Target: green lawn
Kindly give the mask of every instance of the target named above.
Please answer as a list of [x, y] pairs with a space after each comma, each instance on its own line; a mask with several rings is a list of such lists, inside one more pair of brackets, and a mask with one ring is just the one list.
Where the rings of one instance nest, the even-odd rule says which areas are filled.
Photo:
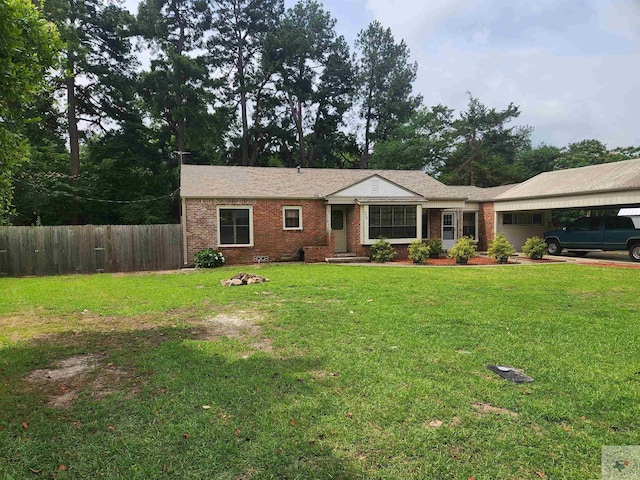
[[[0, 479], [46, 478], [333, 479], [402, 479], [599, 478], [602, 445], [640, 445], [640, 283], [637, 270], [566, 265], [418, 268], [307, 265], [244, 267], [272, 279], [268, 284], [221, 288], [219, 281], [243, 270], [239, 267], [165, 275], [101, 275], [0, 280]], [[504, 381], [485, 368], [489, 363], [515, 365], [536, 381], [520, 385]], [[60, 379], [64, 360], [79, 360], [88, 369]]]

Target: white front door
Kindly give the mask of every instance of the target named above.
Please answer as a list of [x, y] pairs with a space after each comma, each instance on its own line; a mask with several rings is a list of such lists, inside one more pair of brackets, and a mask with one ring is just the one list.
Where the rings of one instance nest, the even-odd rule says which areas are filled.
[[449, 250], [456, 244], [457, 238], [456, 225], [457, 225], [455, 212], [442, 212], [442, 229], [441, 236], [444, 250]]

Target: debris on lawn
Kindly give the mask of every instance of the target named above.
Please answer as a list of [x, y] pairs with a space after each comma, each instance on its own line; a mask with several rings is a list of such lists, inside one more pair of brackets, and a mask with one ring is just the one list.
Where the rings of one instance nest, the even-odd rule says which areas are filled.
[[260, 283], [269, 282], [269, 279], [266, 278], [259, 275], [244, 273], [246, 272], [242, 272], [235, 275], [228, 279], [222, 280], [220, 282], [222, 286], [235, 286], [256, 284]]
[[530, 383], [534, 381], [532, 378], [526, 375], [520, 370], [514, 367], [506, 365], [495, 365], [489, 364], [487, 368], [502, 378], [509, 381], [516, 383]]

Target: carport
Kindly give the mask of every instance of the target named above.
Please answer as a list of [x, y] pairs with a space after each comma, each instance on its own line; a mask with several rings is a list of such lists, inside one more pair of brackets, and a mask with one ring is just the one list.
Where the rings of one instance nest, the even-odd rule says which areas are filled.
[[636, 208], [640, 208], [640, 159], [624, 161], [542, 173], [494, 197], [494, 224], [496, 233], [503, 233], [516, 249], [520, 250], [526, 239], [533, 236], [542, 236], [543, 232], [561, 226], [552, 224], [552, 212], [558, 209], [578, 209], [582, 210]]

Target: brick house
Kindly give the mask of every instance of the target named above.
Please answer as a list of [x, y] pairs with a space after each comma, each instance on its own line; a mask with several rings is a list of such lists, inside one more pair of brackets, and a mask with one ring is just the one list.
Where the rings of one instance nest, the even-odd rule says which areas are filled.
[[526, 239], [552, 228], [552, 213], [554, 209], [640, 208], [640, 159], [542, 173], [520, 184], [486, 188], [470, 186], [447, 186], [420, 171], [311, 169], [182, 165], [181, 173], [181, 193], [185, 264], [192, 264], [195, 253], [208, 247], [221, 250], [231, 263], [250, 263], [258, 261], [304, 260], [308, 262], [322, 261], [337, 254], [368, 256], [369, 247], [382, 235], [393, 244], [400, 256], [406, 258], [408, 244], [415, 239], [441, 238], [445, 249], [452, 247], [460, 236], [467, 235], [477, 239], [479, 250], [485, 250], [497, 232], [502, 233], [519, 250]]
[[370, 246], [382, 235], [394, 245], [400, 256], [406, 258], [408, 244], [416, 239], [441, 238], [445, 248], [451, 248], [460, 235], [469, 235], [479, 240], [479, 249], [485, 249], [494, 234], [492, 198], [510, 187], [487, 189], [473, 187], [449, 187], [420, 171], [379, 170], [297, 169], [255, 167], [182, 165], [181, 176], [182, 219], [184, 233], [185, 263], [192, 264], [195, 253], [208, 247], [221, 250], [230, 263], [249, 263], [260, 261], [304, 260], [312, 263], [341, 254], [368, 256]]

